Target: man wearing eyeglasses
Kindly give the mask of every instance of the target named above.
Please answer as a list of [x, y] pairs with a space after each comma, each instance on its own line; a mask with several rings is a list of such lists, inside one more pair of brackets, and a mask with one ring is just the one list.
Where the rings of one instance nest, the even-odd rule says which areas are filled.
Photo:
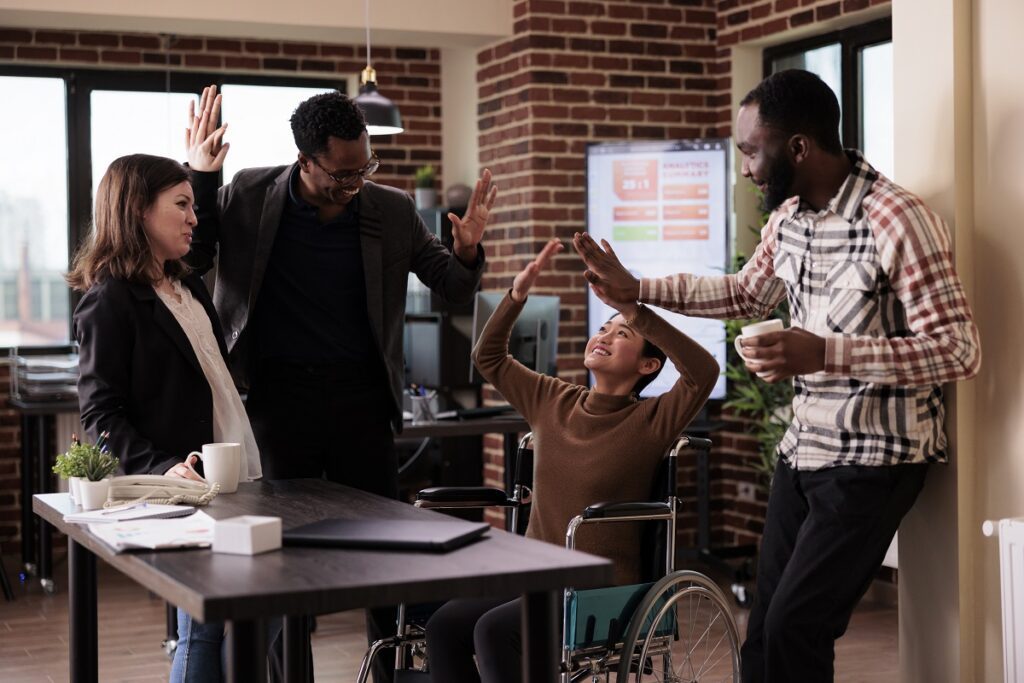
[[187, 145], [198, 209], [189, 262], [202, 274], [217, 265], [214, 300], [225, 333], [232, 376], [240, 389], [248, 390], [247, 411], [260, 449], [265, 479], [321, 477], [395, 499], [399, 490], [393, 430], [401, 427], [402, 351], [406, 290], [410, 271], [447, 302], [469, 302], [483, 273], [484, 255], [480, 241], [497, 193], [487, 169], [478, 181], [464, 217], [451, 215], [454, 248], [450, 251], [425, 227], [407, 193], [368, 181], [380, 164], [371, 149], [363, 115], [352, 100], [337, 92], [317, 95], [300, 104], [290, 120], [299, 158], [292, 165], [241, 170], [230, 183], [218, 189], [219, 172], [230, 145], [223, 140], [227, 124], [217, 126], [222, 98], [213, 85], [205, 89], [197, 110], [190, 104]]

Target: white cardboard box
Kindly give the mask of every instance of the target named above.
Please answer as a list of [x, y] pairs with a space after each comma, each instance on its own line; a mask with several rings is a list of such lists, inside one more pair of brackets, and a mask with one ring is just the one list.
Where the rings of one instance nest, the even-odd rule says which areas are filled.
[[282, 525], [280, 517], [273, 517], [245, 515], [216, 521], [214, 528], [214, 538], [212, 548], [213, 552], [253, 555], [278, 549], [282, 544]]

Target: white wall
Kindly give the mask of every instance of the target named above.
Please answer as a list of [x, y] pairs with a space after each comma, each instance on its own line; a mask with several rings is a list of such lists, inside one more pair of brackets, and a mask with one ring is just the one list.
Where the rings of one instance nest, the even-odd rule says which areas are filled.
[[1024, 3], [1020, 0], [975, 0], [971, 17], [973, 32], [973, 151], [975, 215], [973, 258], [975, 287], [974, 308], [981, 333], [984, 356], [982, 372], [976, 382], [975, 447], [972, 456], [977, 465], [972, 544], [967, 553], [974, 564], [977, 592], [973, 612], [977, 650], [974, 662], [974, 681], [1002, 681], [1002, 659], [999, 585], [998, 542], [981, 537], [979, 529], [982, 520], [1024, 516], [1024, 357], [1021, 349], [1024, 338], [1024, 136], [1024, 79], [1020, 76], [1024, 55], [1020, 33], [1024, 25]]

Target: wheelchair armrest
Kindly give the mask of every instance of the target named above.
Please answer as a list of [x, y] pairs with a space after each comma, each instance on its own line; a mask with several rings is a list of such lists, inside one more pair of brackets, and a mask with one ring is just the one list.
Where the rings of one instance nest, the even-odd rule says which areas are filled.
[[712, 446], [712, 441], [709, 439], [691, 436], [683, 434], [682, 438], [687, 440], [686, 446], [699, 450], [710, 450]]
[[618, 503], [602, 502], [587, 506], [582, 515], [583, 520], [612, 519], [620, 517], [641, 516], [649, 515], [655, 516], [672, 512], [669, 503], [659, 502], [632, 502]]
[[510, 506], [514, 504], [502, 489], [491, 487], [431, 487], [418, 492], [416, 499], [417, 506], [424, 507], [473, 507]]

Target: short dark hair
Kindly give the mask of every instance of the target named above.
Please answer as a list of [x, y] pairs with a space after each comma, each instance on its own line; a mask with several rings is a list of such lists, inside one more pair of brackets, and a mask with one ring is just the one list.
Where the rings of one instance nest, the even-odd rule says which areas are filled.
[[313, 156], [324, 151], [327, 147], [329, 137], [336, 137], [345, 140], [357, 140], [366, 129], [366, 123], [362, 112], [353, 100], [339, 92], [335, 91], [313, 96], [301, 103], [295, 110], [290, 119], [295, 144], [299, 151], [308, 156]]
[[836, 154], [843, 152], [839, 134], [840, 108], [836, 96], [830, 87], [818, 76], [806, 70], [791, 69], [774, 73], [763, 80], [742, 99], [740, 106], [757, 104], [761, 124], [778, 128], [791, 135], [802, 134], [812, 138], [824, 151]]
[[651, 373], [646, 375], [642, 375], [633, 387], [633, 393], [638, 395], [659, 376], [666, 363], [667, 355], [661, 348], [644, 338], [644, 346], [642, 352], [642, 357], [647, 358], [654, 358], [660, 361], [658, 369]]

